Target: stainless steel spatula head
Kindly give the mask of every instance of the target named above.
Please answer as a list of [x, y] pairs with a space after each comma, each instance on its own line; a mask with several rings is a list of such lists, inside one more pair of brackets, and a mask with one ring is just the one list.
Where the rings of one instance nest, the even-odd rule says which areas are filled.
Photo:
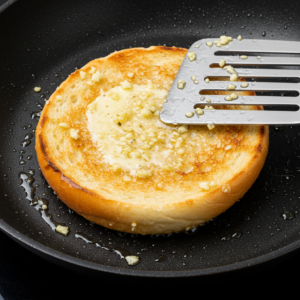
[[[264, 106], [293, 105], [299, 108], [300, 102], [299, 92], [300, 88], [300, 82], [286, 82], [287, 78], [299, 79], [300, 75], [300, 70], [295, 68], [300, 66], [300, 57], [295, 57], [300, 54], [300, 42], [263, 40], [237, 39], [222, 37], [218, 39], [205, 39], [197, 41], [192, 45], [184, 59], [167, 97], [160, 114], [161, 121], [170, 124], [188, 124], [192, 125], [217, 124], [250, 124], [257, 125], [300, 124], [300, 111], [248, 110], [242, 107], [236, 110], [224, 109], [212, 109], [219, 105], [238, 105], [247, 106], [251, 105]], [[256, 95], [250, 96], [239, 95], [235, 92], [244, 92], [247, 91], [256, 92]], [[250, 79], [264, 80], [264, 82], [247, 81], [241, 81], [241, 78]], [[215, 91], [226, 91], [228, 95], [217, 95]], [[271, 82], [281, 78], [285, 80], [281, 82]], [[283, 96], [278, 95], [272, 96], [272, 92], [277, 94], [281, 92]], [[285, 96], [289, 91], [291, 96]]]

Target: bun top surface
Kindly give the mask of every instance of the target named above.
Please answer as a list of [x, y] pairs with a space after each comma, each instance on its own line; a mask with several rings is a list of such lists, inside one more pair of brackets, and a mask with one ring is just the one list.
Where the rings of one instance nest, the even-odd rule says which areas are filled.
[[[103, 198], [132, 203], [143, 203], [154, 205], [185, 201], [213, 193], [215, 189], [221, 189], [225, 193], [230, 192], [230, 181], [237, 177], [260, 156], [267, 132], [264, 126], [217, 126], [211, 130], [204, 126], [189, 126], [188, 130], [181, 126], [168, 126], [160, 122], [158, 114], [165, 97], [173, 82], [187, 50], [180, 48], [159, 47], [135, 48], [116, 52], [104, 58], [93, 60], [81, 69], [76, 71], [56, 90], [43, 110], [39, 125], [39, 137], [43, 151], [50, 164], [71, 181], [88, 192]], [[262, 109], [257, 106], [250, 109]]]

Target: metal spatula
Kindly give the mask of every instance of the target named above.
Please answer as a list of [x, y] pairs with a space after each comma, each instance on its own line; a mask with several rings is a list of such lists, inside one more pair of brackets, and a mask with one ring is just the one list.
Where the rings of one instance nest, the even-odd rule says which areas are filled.
[[[300, 42], [263, 40], [235, 39], [221, 36], [220, 40], [214, 42], [215, 39], [205, 39], [195, 42], [191, 47], [185, 57], [160, 113], [160, 117], [163, 122], [170, 124], [248, 124], [258, 125], [295, 124], [300, 124], [300, 111], [284, 111], [211, 109], [217, 105], [257, 105], [261, 106], [296, 105], [299, 109], [300, 101], [299, 93], [300, 89], [300, 82], [241, 82], [239, 78], [250, 78], [278, 80], [278, 78], [300, 78], [300, 71], [294, 68], [300, 65], [300, 57], [294, 57], [300, 54]], [[240, 96], [237, 92], [251, 91], [269, 95]], [[292, 92], [296, 96], [273, 96], [269, 94], [281, 92], [283, 93]], [[211, 91], [227, 91], [228, 95], [216, 95]], [[229, 77], [235, 81], [221, 81]]]

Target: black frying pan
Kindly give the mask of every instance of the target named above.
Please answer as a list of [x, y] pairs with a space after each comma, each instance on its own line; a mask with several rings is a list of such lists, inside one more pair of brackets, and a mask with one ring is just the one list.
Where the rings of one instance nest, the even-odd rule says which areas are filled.
[[[137, 236], [115, 232], [90, 223], [69, 210], [56, 196], [46, 183], [39, 169], [34, 150], [34, 130], [45, 101], [62, 81], [72, 72], [94, 58], [105, 56], [114, 51], [132, 47], [144, 47], [159, 45], [187, 47], [196, 40], [208, 37], [216, 37], [225, 34], [235, 37], [240, 34], [245, 38], [259, 38], [289, 40], [299, 40], [300, 25], [297, 20], [300, 10], [300, 4], [287, 5], [287, 1], [266, 1], [257, 5], [231, 1], [226, 4], [216, 1], [201, 2], [163, 1], [38, 1], [8, 1], [9, 7], [0, 9], [0, 56], [0, 85], [2, 142], [0, 146], [1, 201], [0, 224], [2, 230], [29, 250], [55, 263], [73, 270], [96, 277], [113, 278], [119, 276], [147, 282], [151, 279], [179, 280], [220, 275], [224, 277], [231, 274], [247, 272], [296, 252], [300, 247], [298, 214], [300, 210], [299, 195], [300, 158], [299, 151], [300, 127], [270, 127], [270, 151], [265, 165], [258, 179], [246, 195], [228, 211], [194, 232], [176, 234], [169, 236]], [[28, 201], [30, 197], [40, 197], [49, 202], [49, 215], [43, 215]], [[69, 225], [71, 232], [67, 238], [54, 232], [51, 227], [54, 222]], [[141, 256], [141, 262], [132, 268], [128, 266], [122, 256], [132, 254]], [[33, 91], [35, 86], [43, 87], [41, 94]], [[28, 180], [35, 190], [28, 190]], [[102, 247], [97, 247], [91, 241], [99, 243]], [[27, 175], [27, 183], [23, 180]]]

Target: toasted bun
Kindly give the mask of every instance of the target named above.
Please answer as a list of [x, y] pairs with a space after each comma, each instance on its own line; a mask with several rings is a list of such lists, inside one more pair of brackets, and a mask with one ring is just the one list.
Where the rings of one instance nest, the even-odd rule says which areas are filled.
[[[157, 113], [143, 119], [141, 110], [145, 102], [146, 111], [153, 103], [158, 112], [164, 100], [162, 96], [150, 102], [144, 94], [133, 95], [126, 103], [122, 100], [106, 100], [115, 103], [113, 108], [123, 103], [134, 115], [119, 115], [110, 123], [99, 119], [99, 130], [122, 130], [131, 125], [138, 129], [117, 134], [109, 136], [111, 140], [105, 147], [101, 145], [101, 136], [107, 136], [107, 132], [97, 135], [90, 130], [91, 126], [90, 119], [96, 108], [95, 100], [100, 96], [97, 113], [101, 114], [105, 110], [103, 97], [113, 97], [110, 91], [121, 91], [120, 84], [125, 82], [128, 86], [124, 88], [124, 93], [131, 91], [131, 87], [152, 91], [149, 96], [159, 90], [160, 95], [166, 95], [186, 54], [187, 49], [156, 46], [148, 48], [135, 48], [116, 52], [104, 58], [94, 60], [72, 74], [60, 86], [45, 105], [36, 132], [36, 151], [42, 173], [59, 198], [70, 208], [87, 219], [108, 228], [120, 231], [143, 234], [162, 234], [186, 230], [205, 223], [225, 211], [244, 195], [258, 177], [265, 161], [268, 149], [269, 134], [267, 126], [217, 126], [211, 131], [205, 126], [190, 126], [187, 131], [180, 132], [179, 127], [161, 124]], [[132, 153], [124, 152], [125, 146], [120, 145], [121, 157], [106, 152], [123, 140], [120, 136], [130, 133], [134, 134], [133, 144], [146, 145], [141, 141], [144, 133], [149, 140], [148, 127], [154, 128], [154, 145], [150, 145], [150, 150], [141, 150], [142, 174], [129, 164]], [[166, 140], [159, 140], [158, 131], [164, 131]], [[185, 153], [179, 156], [178, 144]], [[263, 109], [260, 107], [243, 107], [243, 109]], [[183, 142], [176, 142], [182, 136]], [[252, 95], [244, 91], [243, 95]], [[124, 108], [120, 106], [121, 113]]]

